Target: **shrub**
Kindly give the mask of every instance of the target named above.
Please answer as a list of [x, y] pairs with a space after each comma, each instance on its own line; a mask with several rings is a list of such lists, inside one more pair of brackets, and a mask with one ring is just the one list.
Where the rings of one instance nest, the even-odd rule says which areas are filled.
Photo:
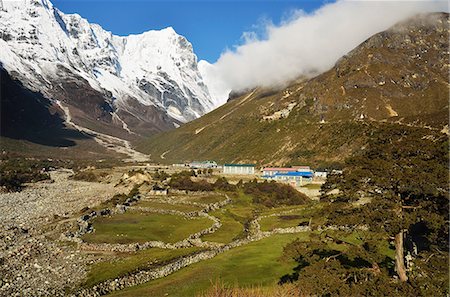
[[169, 177], [171, 176], [164, 171], [159, 171], [159, 170], [157, 171], [152, 175], [153, 179], [160, 181], [164, 181], [165, 180]]
[[243, 189], [245, 194], [251, 195], [253, 198], [253, 202], [256, 203], [262, 204], [268, 207], [273, 207], [281, 205], [294, 205], [303, 204], [309, 200], [309, 199], [306, 195], [295, 190], [295, 189], [288, 185], [277, 183], [273, 181], [270, 182], [266, 181], [259, 183], [255, 180], [243, 184]]
[[26, 183], [36, 182], [48, 179], [51, 177], [46, 172], [52, 167], [52, 163], [47, 160], [40, 160], [17, 158], [10, 158], [4, 159], [0, 160], [0, 186], [8, 191], [19, 191], [23, 189], [23, 184]]
[[227, 179], [224, 177], [219, 177], [214, 184], [214, 188], [218, 190], [230, 192], [235, 191], [237, 187], [235, 185], [229, 184]]
[[92, 182], [99, 182], [98, 177], [94, 172], [90, 171], [80, 171], [76, 173], [71, 177], [74, 180]]
[[212, 191], [216, 190], [225, 191], [236, 191], [236, 186], [229, 184], [226, 178], [222, 177], [217, 179], [213, 185], [205, 180], [193, 181], [190, 175], [184, 174], [173, 174], [169, 185], [173, 188], [180, 190], [199, 191]]

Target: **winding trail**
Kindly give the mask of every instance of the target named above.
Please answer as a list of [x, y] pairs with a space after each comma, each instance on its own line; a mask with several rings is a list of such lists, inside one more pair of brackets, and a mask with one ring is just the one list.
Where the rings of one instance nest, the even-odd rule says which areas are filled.
[[222, 120], [231, 114], [235, 111], [244, 103], [255, 93], [256, 89], [253, 90], [253, 91], [244, 98], [235, 106], [228, 112], [219, 118], [219, 119], [212, 122], [202, 127], [195, 130], [194, 134], [196, 135], [200, 133], [206, 128]]
[[171, 151], [172, 150], [168, 150], [164, 152], [160, 155], [161, 160], [162, 159], [165, 159], [165, 155]]
[[233, 109], [221, 117], [220, 118], [219, 120], [222, 120], [229, 115], [235, 111], [243, 104], [255, 93], [256, 89], [253, 90], [253, 91], [240, 101], [237, 105], [232, 108]]
[[72, 121], [72, 118], [68, 107], [63, 105], [59, 100], [56, 100], [56, 104], [61, 108], [65, 115], [65, 120], [66, 124], [81, 132], [85, 133], [93, 137], [96, 142], [101, 145], [110, 150], [112, 150], [118, 153], [127, 155], [130, 158], [124, 159], [124, 161], [139, 162], [144, 162], [149, 161], [150, 156], [137, 151], [133, 149], [130, 142], [126, 140], [116, 137], [98, 132], [92, 130], [78, 125]]

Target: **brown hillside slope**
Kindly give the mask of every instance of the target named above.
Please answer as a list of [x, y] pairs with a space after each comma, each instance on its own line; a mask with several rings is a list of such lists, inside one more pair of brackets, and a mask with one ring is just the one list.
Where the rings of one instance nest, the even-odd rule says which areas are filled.
[[141, 143], [139, 148], [150, 154], [155, 161], [166, 162], [177, 162], [198, 159], [212, 159], [222, 162], [251, 162], [276, 165], [306, 163], [318, 166], [328, 166], [332, 163], [340, 162], [350, 154], [363, 146], [368, 138], [381, 125], [391, 124], [425, 126], [440, 130], [448, 124], [448, 57], [448, 34], [449, 16], [445, 12], [418, 16], [396, 25], [386, 31], [374, 35], [338, 61], [332, 69], [307, 81], [293, 83], [288, 87], [280, 91], [257, 89], [228, 103], [208, 114], [175, 130], [159, 134]]

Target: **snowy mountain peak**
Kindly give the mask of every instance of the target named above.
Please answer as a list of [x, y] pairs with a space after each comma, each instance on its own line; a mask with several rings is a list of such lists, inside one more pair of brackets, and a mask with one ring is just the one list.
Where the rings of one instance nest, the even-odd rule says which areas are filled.
[[61, 69], [87, 81], [92, 88], [100, 92], [110, 99], [111, 113], [116, 115], [120, 111], [136, 116], [137, 106], [153, 106], [171, 118], [175, 124], [192, 120], [211, 110], [214, 106], [210, 94], [198, 69], [197, 58], [189, 41], [176, 33], [172, 27], [126, 36], [117, 36], [105, 30], [97, 24], [92, 24], [77, 14], [65, 14], [60, 11], [48, 0], [3, 0], [3, 8], [0, 12], [0, 61], [3, 68], [12, 73], [29, 89], [42, 92], [50, 98], [54, 96], [55, 85], [61, 77]]

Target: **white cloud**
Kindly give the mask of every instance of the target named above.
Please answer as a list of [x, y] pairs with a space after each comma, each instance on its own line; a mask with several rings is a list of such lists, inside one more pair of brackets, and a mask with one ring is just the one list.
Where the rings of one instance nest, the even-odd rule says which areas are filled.
[[206, 62], [202, 61], [201, 71], [218, 104], [225, 103], [229, 90], [241, 90], [259, 86], [272, 86], [282, 84], [303, 75], [310, 76], [327, 70], [332, 67], [337, 60], [373, 34], [385, 30], [397, 22], [419, 13], [439, 11], [448, 11], [447, 1], [351, 1], [344, 0], [325, 5], [313, 12], [308, 14], [300, 10], [291, 12], [281, 24], [275, 25], [270, 22], [265, 23], [263, 30], [265, 38], [258, 38], [256, 33], [245, 32], [243, 36], [244, 43], [231, 50], [226, 50], [214, 64], [210, 65]]

